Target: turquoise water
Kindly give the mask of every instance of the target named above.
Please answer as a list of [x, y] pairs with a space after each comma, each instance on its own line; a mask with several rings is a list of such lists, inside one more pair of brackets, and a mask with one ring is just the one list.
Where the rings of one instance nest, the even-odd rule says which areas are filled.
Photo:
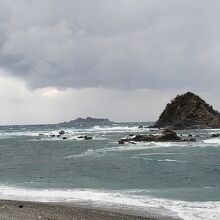
[[[71, 202], [89, 202], [96, 205], [119, 206], [124, 208], [137, 207], [157, 212], [160, 208], [161, 214], [165, 213], [171, 216], [177, 216], [187, 219], [220, 219], [220, 138], [210, 138], [210, 134], [220, 132], [220, 130], [201, 130], [179, 131], [182, 136], [192, 135], [197, 137], [198, 142], [192, 143], [143, 143], [120, 145], [116, 141], [129, 134], [150, 133], [159, 133], [159, 130], [138, 129], [139, 123], [121, 123], [109, 125], [90, 125], [64, 128], [56, 125], [22, 126], [10, 126], [0, 127], [0, 198], [7, 199], [20, 199], [42, 201]], [[57, 135], [60, 130], [67, 131], [67, 140], [58, 137], [50, 137], [51, 133]], [[81, 135], [93, 136], [93, 140], [81, 140], [76, 138]], [[149, 126], [148, 122], [142, 125]], [[39, 132], [45, 134], [39, 136]]]

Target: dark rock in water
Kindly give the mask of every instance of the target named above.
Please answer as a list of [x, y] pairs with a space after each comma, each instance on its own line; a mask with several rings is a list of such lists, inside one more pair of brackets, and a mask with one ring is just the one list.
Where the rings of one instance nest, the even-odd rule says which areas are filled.
[[195, 129], [200, 128], [198, 129], [205, 128], [220, 128], [220, 113], [214, 110], [213, 107], [208, 104], [198, 96], [190, 92], [186, 92], [188, 93], [181, 95], [177, 95], [177, 97], [168, 104], [160, 116], [158, 120], [152, 127], [155, 128], [160, 128], [169, 127], [173, 129]]
[[83, 139], [87, 140], [91, 140], [93, 138], [91, 137], [85, 136], [85, 138]]
[[138, 135], [132, 136], [134, 137], [129, 136], [118, 141], [119, 144], [123, 144], [127, 142], [131, 143], [138, 142], [193, 142], [197, 140], [193, 139], [182, 139], [179, 137], [177, 135], [174, 131], [171, 130], [166, 128], [166, 129], [163, 130], [161, 135]]
[[57, 137], [60, 137], [62, 135], [57, 135]]
[[55, 137], [57, 135], [51, 134], [50, 137]]
[[66, 137], [61, 138], [64, 140], [69, 139]]
[[162, 135], [157, 137], [157, 141], [162, 141], [160, 142], [167, 141], [167, 142], [174, 141], [181, 141], [182, 139], [175, 134], [177, 133], [173, 134], [164, 134]]
[[86, 135], [84, 136], [80, 136], [76, 137], [79, 139], [90, 140], [93, 138], [91, 137], [89, 137]]
[[44, 136], [44, 134], [42, 133], [37, 134], [40, 136]]
[[145, 128], [141, 125], [137, 128], [141, 129]]
[[65, 133], [66, 132], [62, 130], [58, 133], [61, 135], [64, 135]]
[[177, 133], [172, 130], [168, 128], [165, 128], [162, 130], [162, 134], [165, 135], [177, 135], [175, 134]]
[[192, 134], [189, 134], [188, 137], [192, 137]]
[[219, 137], [220, 135], [220, 134], [212, 134], [211, 137]]
[[122, 139], [118, 141], [119, 144], [123, 144], [127, 141], [123, 139]]
[[192, 142], [196, 142], [196, 139], [192, 138], [190, 138], [189, 141]]

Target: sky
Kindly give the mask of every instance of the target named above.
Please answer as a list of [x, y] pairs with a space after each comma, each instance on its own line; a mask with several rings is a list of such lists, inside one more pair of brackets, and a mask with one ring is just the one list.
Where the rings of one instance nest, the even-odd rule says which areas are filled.
[[219, 26], [220, 16], [219, 10], [220, 2], [216, 0], [209, 1], [205, 0], [130, 0], [44, 0], [0, 0], [0, 88], [1, 106], [0, 111], [1, 117], [0, 124], [20, 124], [55, 123], [88, 116], [106, 118], [116, 121], [155, 121], [168, 102], [177, 95], [190, 91], [199, 95], [216, 109], [220, 110], [219, 96], [220, 92], [219, 84], [220, 80], [220, 30]]

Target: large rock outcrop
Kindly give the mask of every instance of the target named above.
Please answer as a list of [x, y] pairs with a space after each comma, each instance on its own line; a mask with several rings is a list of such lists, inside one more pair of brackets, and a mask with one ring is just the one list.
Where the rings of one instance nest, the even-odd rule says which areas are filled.
[[160, 116], [158, 120], [152, 127], [158, 128], [169, 127], [173, 129], [186, 129], [207, 128], [220, 128], [220, 113], [214, 110], [213, 107], [208, 104], [202, 99], [198, 95], [188, 92], [182, 95], [179, 95], [168, 104]]

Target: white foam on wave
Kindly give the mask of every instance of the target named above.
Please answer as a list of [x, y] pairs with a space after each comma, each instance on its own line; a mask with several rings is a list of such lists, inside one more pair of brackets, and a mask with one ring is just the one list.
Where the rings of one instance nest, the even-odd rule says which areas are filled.
[[128, 127], [130, 126], [97, 126], [99, 125], [95, 126], [90, 130], [92, 130], [96, 132], [102, 132], [106, 133], [117, 132], [143, 132], [143, 130], [150, 130], [147, 128], [141, 129], [136, 126]]
[[[202, 148], [206, 147], [210, 147], [210, 145], [206, 145], [209, 143], [201, 142], [195, 142], [191, 143], [185, 142], [136, 142], [135, 144], [127, 143], [123, 145], [116, 145], [116, 142], [113, 142], [112, 145], [114, 147], [108, 147], [96, 149], [89, 149], [83, 153], [74, 155], [70, 155], [64, 158], [70, 158], [88, 156], [92, 154], [95, 154], [100, 156], [109, 153], [120, 152], [135, 151], [139, 151], [151, 149], [164, 148], [181, 148], [179, 147], [185, 148], [190, 147], [188, 148], [195, 147], [202, 147]], [[185, 154], [183, 153], [142, 153], [144, 154], [139, 154], [139, 156], [162, 155], [182, 154]], [[212, 141], [212, 146], [216, 147], [220, 147], [219, 143], [216, 146], [217, 141]], [[187, 161], [182, 161], [185, 162], [189, 162]]]
[[204, 143], [209, 144], [219, 144], [220, 146], [220, 139], [218, 138], [214, 138], [205, 140], [204, 139]]
[[[132, 190], [116, 191], [106, 190], [108, 191], [101, 190], [79, 189], [63, 190], [65, 189], [34, 189], [20, 188], [9, 186], [0, 186], [0, 199], [4, 199], [23, 200], [28, 201], [51, 202], [72, 202], [84, 204], [91, 204], [97, 207], [113, 208], [123, 210], [129, 210], [133, 209], [136, 210], [140, 210], [148, 212], [158, 213], [162, 215], [166, 215], [172, 217], [179, 217], [184, 219], [197, 220], [205, 219], [208, 220], [216, 220], [220, 219], [220, 202], [209, 201], [205, 202], [190, 202], [174, 200], [161, 199], [143, 195], [141, 196], [139, 191]], [[136, 191], [139, 195], [135, 194]]]
[[[134, 151], [145, 150], [150, 149], [168, 147], [166, 148], [173, 147], [178, 147], [182, 146], [184, 147], [186, 146], [180, 143], [173, 143], [169, 142], [164, 143], [154, 142], [149, 142], [147, 143], [138, 143], [134, 145], [135, 144], [128, 144], [130, 143], [123, 145], [124, 146], [119, 145], [115, 147], [110, 147], [95, 149], [88, 149], [88, 150], [84, 152], [79, 154], [71, 155], [65, 157], [63, 157], [67, 159], [81, 157], [87, 156], [90, 156], [91, 154], [101, 156], [101, 155], [105, 155], [108, 153], [121, 152]], [[113, 146], [115, 146], [114, 144]]]
[[71, 133], [79, 134], [82, 133], [115, 133], [132, 132], [141, 132], [150, 130], [147, 128], [141, 129], [137, 127], [139, 126], [105, 126], [95, 125], [94, 127], [88, 128], [70, 128], [68, 129], [62, 128], [62, 130], [69, 131]]
[[187, 163], [191, 161], [181, 160], [167, 159], [161, 159], [156, 161], [161, 162], [174, 162], [183, 163]]
[[27, 131], [20, 132], [16, 131], [18, 132], [14, 131], [16, 132], [1, 132], [0, 134], [0, 138], [5, 138], [13, 136], [38, 136], [39, 133], [42, 133], [40, 132], [30, 132], [32, 131], [27, 132]]
[[0, 132], [0, 138], [15, 136], [31, 136], [35, 137], [40, 135], [38, 134], [44, 134], [41, 136], [45, 136], [46, 137], [51, 135], [55, 135], [59, 134], [59, 130], [63, 130], [68, 134], [73, 135], [71, 136], [77, 135], [81, 135], [85, 133], [103, 133], [103, 134], [107, 133], [111, 133], [136, 132], [136, 133], [139, 132], [147, 131], [150, 129], [146, 128], [142, 129], [138, 128], [138, 126], [102, 126], [96, 125], [96, 126], [89, 128], [73, 128], [75, 127], [69, 128], [64, 128], [60, 127], [53, 130], [52, 129], [44, 130], [38, 130], [32, 131], [25, 129], [18, 130], [7, 132], [6, 130], [5, 132], [3, 131]]
[[137, 154], [140, 156], [146, 156], [159, 155], [174, 155], [185, 154], [183, 153], [174, 153], [170, 152], [166, 153], [162, 152], [158, 152], [156, 153], [147, 153]]
[[67, 159], [74, 158], [78, 158], [83, 157], [90, 156], [90, 155], [95, 153], [95, 150], [91, 149], [88, 149], [88, 150], [80, 154], [70, 155], [63, 158]]
[[148, 158], [144, 158], [136, 156], [131, 157], [135, 159], [140, 159], [152, 161], [163, 162], [171, 162], [184, 163], [188, 163], [191, 161], [182, 160], [178, 160], [170, 159], [166, 158], [168, 159], [158, 159]]
[[93, 149], [89, 149], [86, 151], [82, 153], [78, 154], [70, 155], [65, 157], [63, 157], [67, 159], [80, 157], [89, 156], [92, 154], [102, 156], [100, 155], [105, 155], [106, 153], [123, 152], [128, 151], [132, 151], [148, 149], [148, 147], [144, 146], [128, 146], [124, 145], [124, 146], [115, 147], [101, 148], [95, 150]]
[[[185, 143], [175, 142], [138, 142], [134, 144], [129, 143], [125, 144], [122, 146], [112, 147], [106, 148], [102, 148], [102, 151], [128, 151], [139, 150], [155, 148], [161, 148], [168, 147], [166, 148], [173, 147], [179, 147], [183, 146], [184, 147], [186, 146]], [[99, 150], [101, 150], [100, 148]]]

